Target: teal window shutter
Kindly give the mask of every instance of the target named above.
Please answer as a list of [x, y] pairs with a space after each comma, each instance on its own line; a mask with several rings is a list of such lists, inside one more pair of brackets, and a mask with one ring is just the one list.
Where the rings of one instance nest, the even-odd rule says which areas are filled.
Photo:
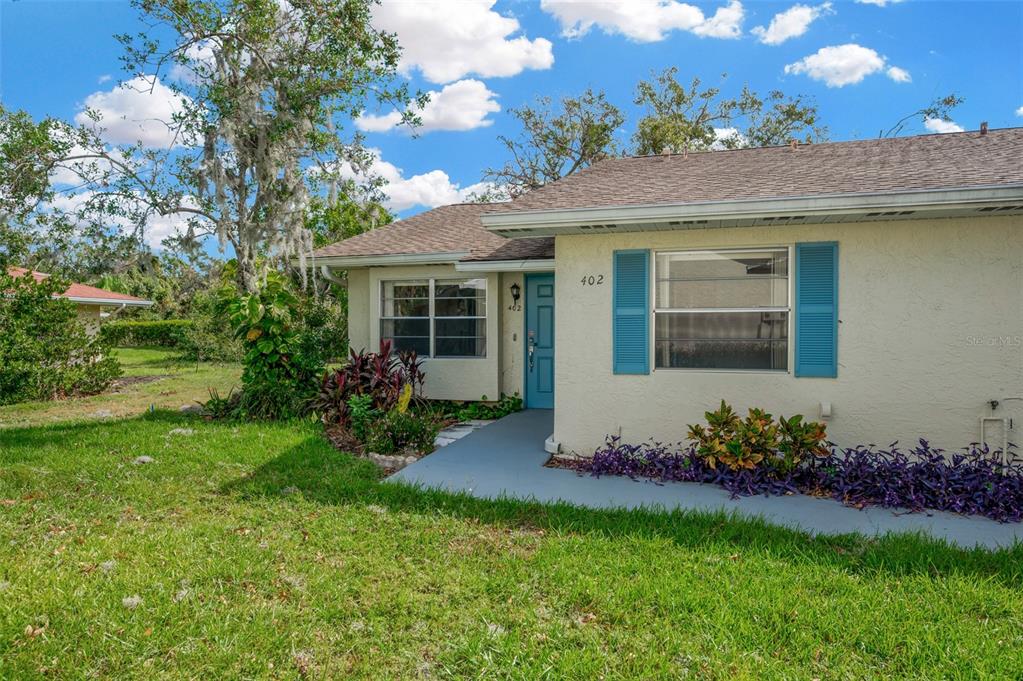
[[834, 242], [797, 243], [795, 253], [795, 375], [799, 377], [837, 377], [838, 283], [838, 244]]
[[648, 250], [620, 250], [613, 253], [613, 370], [615, 374], [649, 374], [650, 337], [649, 330], [651, 312], [649, 275], [650, 255]]

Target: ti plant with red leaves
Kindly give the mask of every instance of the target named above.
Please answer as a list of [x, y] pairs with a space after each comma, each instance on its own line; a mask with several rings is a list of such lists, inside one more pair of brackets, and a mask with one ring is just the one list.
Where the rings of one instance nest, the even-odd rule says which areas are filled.
[[391, 340], [382, 340], [379, 353], [350, 351], [348, 364], [324, 376], [319, 392], [312, 402], [312, 409], [321, 414], [327, 423], [349, 425], [349, 399], [354, 396], [369, 396], [371, 409], [380, 413], [388, 412], [398, 403], [406, 386], [411, 386], [411, 400], [417, 402], [422, 400], [422, 391], [425, 375], [422, 369], [423, 360], [414, 352], [394, 352]]

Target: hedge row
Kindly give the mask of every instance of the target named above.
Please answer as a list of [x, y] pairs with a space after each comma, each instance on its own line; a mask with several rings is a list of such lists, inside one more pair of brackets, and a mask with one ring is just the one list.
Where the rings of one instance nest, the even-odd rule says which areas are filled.
[[185, 319], [174, 319], [172, 320], [142, 321], [118, 321], [107, 323], [101, 326], [101, 335], [103, 340], [116, 347], [144, 347], [151, 346], [176, 347], [183, 344], [186, 340], [186, 334], [193, 326], [193, 321]]

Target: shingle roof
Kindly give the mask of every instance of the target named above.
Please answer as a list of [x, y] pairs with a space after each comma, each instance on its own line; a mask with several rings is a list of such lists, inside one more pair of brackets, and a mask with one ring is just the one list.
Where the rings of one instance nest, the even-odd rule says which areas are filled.
[[484, 261], [553, 258], [553, 239], [548, 237], [511, 240], [487, 231], [482, 225], [479, 218], [482, 213], [492, 208], [493, 204], [472, 203], [443, 206], [318, 249], [313, 254], [313, 258], [444, 253], [469, 253], [462, 260]]
[[[133, 296], [73, 282], [61, 296], [71, 298], [84, 298], [99, 301], [109, 301], [114, 304], [125, 303], [138, 303], [151, 304], [147, 301]], [[42, 281], [51, 275], [18, 267], [8, 267], [7, 272], [11, 277], [19, 277], [29, 274], [38, 282]]]
[[1023, 184], [1023, 128], [990, 130], [986, 135], [975, 132], [842, 142], [696, 153], [608, 159], [544, 187], [529, 192], [508, 203], [451, 205], [437, 208], [314, 251], [314, 257], [333, 257], [450, 253], [469, 253], [463, 260], [487, 261], [553, 258], [554, 245], [550, 236], [508, 240], [483, 228], [480, 215], [510, 212], [760, 199], [819, 195], [856, 194]]
[[1023, 128], [991, 130], [985, 135], [973, 132], [804, 145], [681, 154], [607, 159], [577, 173], [527, 193], [507, 204], [493, 204], [489, 212], [526, 211], [666, 204], [821, 195], [959, 188], [1023, 183]]

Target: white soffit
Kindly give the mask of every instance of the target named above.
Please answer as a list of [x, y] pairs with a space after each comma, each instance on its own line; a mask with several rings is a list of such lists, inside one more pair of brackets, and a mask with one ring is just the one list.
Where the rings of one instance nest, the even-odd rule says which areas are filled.
[[544, 236], [571, 233], [595, 233], [806, 224], [898, 220], [975, 215], [1023, 214], [1023, 186], [1009, 186], [871, 194], [793, 197], [734, 201], [526, 211], [513, 211], [485, 214], [480, 218], [488, 230], [509, 238]]
[[312, 258], [307, 258], [307, 266], [312, 267], [326, 266], [342, 269], [365, 267], [405, 265], [442, 264], [453, 264], [468, 256], [470, 252], [448, 252], [417, 254], [396, 254], [352, 256], [332, 256]]
[[458, 262], [455, 266], [456, 271], [471, 272], [546, 272], [555, 270], [555, 259], [529, 259], [525, 260], [481, 261]]

